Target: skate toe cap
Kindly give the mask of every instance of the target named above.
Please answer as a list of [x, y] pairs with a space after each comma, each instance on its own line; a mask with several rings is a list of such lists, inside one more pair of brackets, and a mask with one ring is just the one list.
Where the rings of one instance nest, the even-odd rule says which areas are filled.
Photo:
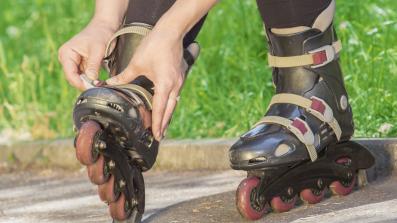
[[241, 138], [229, 149], [229, 157], [232, 169], [242, 169], [246, 170], [273, 166], [276, 165], [280, 165], [305, 158], [306, 154], [300, 154], [297, 150], [297, 146], [299, 143], [293, 136], [283, 133], [274, 133], [270, 134], [265, 134], [260, 137], [251, 138], [250, 140], [246, 140], [246, 138]]

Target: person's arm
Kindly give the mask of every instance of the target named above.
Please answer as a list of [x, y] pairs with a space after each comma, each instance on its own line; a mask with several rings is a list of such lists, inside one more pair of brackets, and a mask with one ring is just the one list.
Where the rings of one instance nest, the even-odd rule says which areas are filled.
[[58, 55], [58, 59], [62, 65], [66, 78], [71, 85], [81, 90], [86, 89], [79, 75], [85, 72], [89, 78], [93, 80], [98, 79], [98, 75], [102, 59], [105, 53], [106, 44], [114, 33], [120, 26], [124, 17], [125, 12], [128, 6], [128, 0], [116, 0], [112, 1], [106, 0], [96, 0], [95, 13], [88, 25], [79, 33], [60, 47]]
[[104, 24], [107, 24], [115, 33], [122, 23], [128, 6], [129, 0], [115, 0], [111, 1], [107, 0], [96, 0], [95, 7], [95, 13], [92, 19], [92, 22]]
[[[177, 0], [171, 8], [162, 16], [148, 36], [142, 41], [128, 66], [122, 73], [111, 78], [106, 81], [108, 84], [117, 85], [129, 83], [139, 76], [144, 75], [154, 83], [155, 89], [155, 93], [153, 99], [152, 130], [156, 139], [160, 140], [164, 135], [165, 130], [168, 126], [169, 121], [176, 106], [180, 91], [184, 82], [186, 68], [183, 61], [183, 39], [186, 34], [217, 2], [217, 0]], [[198, 47], [193, 44], [189, 47], [191, 51], [198, 51]]]
[[162, 32], [172, 32], [175, 37], [182, 39], [191, 29], [218, 1], [216, 0], [199, 0], [201, 1], [193, 0], [177, 0], [174, 4], [160, 19], [156, 25], [154, 29], [157, 30], [162, 30]]

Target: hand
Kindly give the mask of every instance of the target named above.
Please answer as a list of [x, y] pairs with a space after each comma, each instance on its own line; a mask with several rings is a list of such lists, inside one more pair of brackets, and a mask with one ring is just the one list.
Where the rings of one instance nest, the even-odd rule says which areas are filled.
[[[181, 37], [177, 37], [167, 31], [159, 30], [155, 27], [141, 42], [129, 64], [123, 72], [107, 80], [107, 84], [113, 85], [117, 85], [129, 83], [141, 75], [144, 75], [153, 82], [154, 86], [153, 106], [152, 117], [152, 128], [153, 134], [156, 140], [161, 140], [168, 125], [177, 103], [182, 86], [184, 82], [188, 66], [183, 58], [183, 46]], [[197, 58], [199, 51], [199, 47], [197, 43], [193, 43], [188, 48], [193, 57]]]
[[103, 23], [92, 21], [87, 27], [75, 36], [60, 47], [59, 51], [58, 58], [63, 67], [66, 78], [71, 85], [82, 91], [86, 89], [86, 87], [80, 76], [80, 75], [84, 73], [92, 80], [97, 80], [102, 60], [104, 56], [107, 43], [115, 31], [115, 30]]

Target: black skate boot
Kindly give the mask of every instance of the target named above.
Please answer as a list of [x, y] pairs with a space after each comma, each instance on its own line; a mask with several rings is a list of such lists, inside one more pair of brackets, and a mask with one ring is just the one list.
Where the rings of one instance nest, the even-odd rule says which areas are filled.
[[[101, 200], [109, 204], [110, 214], [115, 221], [139, 222], [144, 212], [145, 200], [145, 190], [142, 172], [151, 169], [157, 157], [159, 142], [154, 139], [151, 129], [151, 118], [153, 87], [153, 83], [142, 75], [130, 84], [117, 86], [108, 86], [103, 83], [87, 90], [80, 95], [76, 101], [73, 113], [74, 124], [78, 131], [75, 141], [76, 157], [82, 164], [87, 166], [88, 175], [92, 183], [99, 185], [98, 192]], [[152, 29], [149, 25], [135, 23], [127, 25], [116, 33], [113, 39], [117, 41], [114, 51], [106, 53], [105, 66], [111, 75], [119, 74], [128, 64], [135, 50], [141, 41]], [[184, 57], [189, 68], [193, 63], [195, 58], [189, 51], [185, 50]]]
[[273, 81], [276, 88], [276, 94], [272, 99], [265, 115], [251, 130], [246, 133], [230, 148], [229, 155], [232, 169], [248, 171], [248, 178], [242, 181], [237, 190], [236, 201], [239, 212], [246, 218], [253, 220], [261, 218], [272, 207], [273, 211], [284, 212], [293, 208], [299, 195], [303, 201], [313, 204], [320, 202], [323, 198], [325, 190], [328, 186], [334, 194], [347, 195], [352, 191], [356, 181], [356, 174], [359, 169], [366, 169], [373, 165], [374, 159], [370, 152], [362, 146], [349, 140], [353, 136], [354, 128], [352, 114], [344, 84], [338, 57], [341, 45], [335, 34], [332, 23], [334, 8], [334, 1], [317, 19], [311, 27], [297, 27], [286, 29], [267, 29], [270, 50], [269, 59], [269, 64], [273, 69]]

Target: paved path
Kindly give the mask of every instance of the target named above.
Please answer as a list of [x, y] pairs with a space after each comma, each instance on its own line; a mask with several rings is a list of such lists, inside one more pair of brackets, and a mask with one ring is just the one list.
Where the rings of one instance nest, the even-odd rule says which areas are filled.
[[[27, 172], [0, 175], [0, 223], [7, 222], [17, 223], [22, 222], [49, 222], [53, 223], [70, 222], [110, 222], [107, 212], [106, 205], [100, 202], [96, 194], [96, 187], [88, 182], [84, 172], [71, 173], [44, 171], [42, 172]], [[190, 172], [152, 172], [145, 175], [147, 187], [147, 208], [144, 222], [240, 222], [244, 221], [238, 214], [234, 206], [234, 190], [245, 174], [241, 172], [229, 171], [219, 172], [194, 171]], [[386, 223], [397, 222], [397, 177], [389, 177], [368, 186], [345, 198], [333, 197], [328, 198], [319, 204], [312, 206], [301, 205], [288, 213], [280, 214], [270, 214], [265, 218], [268, 223], [282, 222], [305, 223], [332, 222], [337, 223], [341, 222]]]
[[[344, 197], [331, 196], [327, 192], [327, 198], [317, 205], [304, 205], [301, 201], [297, 206], [289, 212], [280, 214], [275, 213], [271, 213], [257, 222], [276, 223], [326, 223], [343, 223], [347, 222], [352, 223], [397, 223], [397, 177], [390, 177], [371, 184], [359, 190], [354, 191], [351, 195]], [[193, 200], [169, 207], [149, 217], [148, 222], [174, 222], [172, 223], [187, 222], [246, 222], [238, 213], [235, 206], [234, 191]]]
[[[6, 223], [47, 222], [55, 223], [74, 222], [112, 222], [108, 216], [106, 205], [100, 201], [96, 194], [96, 186], [92, 185], [86, 178], [84, 171], [74, 174], [46, 171], [39, 173], [26, 172], [22, 173], [0, 175], [0, 223]], [[147, 196], [146, 211], [145, 218], [165, 207], [188, 200], [232, 190], [236, 187], [239, 181], [242, 177], [242, 174], [234, 171], [216, 172], [201, 171], [193, 171], [189, 172], [153, 172], [145, 175]]]

